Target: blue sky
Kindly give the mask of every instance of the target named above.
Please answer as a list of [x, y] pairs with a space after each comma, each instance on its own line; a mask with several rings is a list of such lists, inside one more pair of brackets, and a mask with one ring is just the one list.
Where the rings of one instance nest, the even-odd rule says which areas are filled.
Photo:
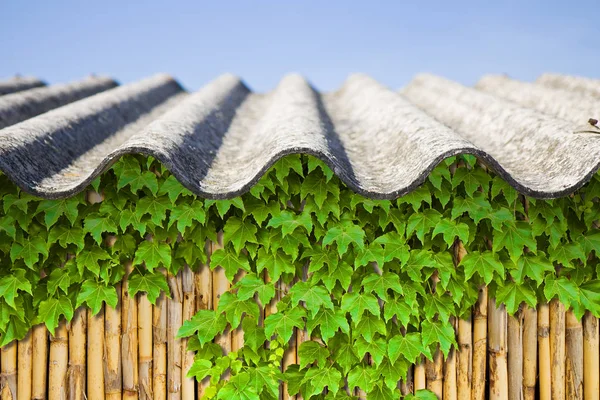
[[255, 90], [263, 91], [273, 88], [285, 73], [300, 72], [321, 90], [332, 90], [339, 86], [351, 72], [365, 72], [391, 88], [399, 88], [420, 71], [432, 72], [472, 85], [484, 73], [506, 73], [518, 79], [532, 80], [544, 71], [549, 71], [600, 78], [600, 29], [597, 2], [585, 1], [578, 2], [532, 1], [429, 2], [373, 1], [265, 1], [161, 2], [153, 0], [139, 1], [56, 1], [0, 0], [0, 79], [18, 74], [38, 76], [51, 83], [75, 80], [91, 73], [108, 74], [124, 84], [158, 72], [169, 72], [190, 90], [196, 90], [225, 71], [240, 75]]

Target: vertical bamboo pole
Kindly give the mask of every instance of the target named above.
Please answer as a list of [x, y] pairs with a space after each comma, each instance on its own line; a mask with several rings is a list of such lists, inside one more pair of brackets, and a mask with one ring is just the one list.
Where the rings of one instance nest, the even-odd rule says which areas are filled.
[[538, 304], [538, 342], [539, 388], [539, 400], [550, 400], [552, 391], [551, 389], [552, 381], [551, 370], [552, 372], [551, 363], [550, 328], [550, 309], [548, 303]]
[[[444, 366], [443, 387], [443, 398], [446, 400], [457, 400], [458, 396], [457, 385], [457, 357], [456, 348], [451, 348], [448, 356], [445, 360]], [[455, 330], [457, 330], [457, 321], [453, 319], [453, 323]]]
[[138, 339], [139, 347], [138, 351], [139, 371], [139, 396], [140, 400], [151, 400], [153, 397], [152, 393], [153, 389], [152, 377], [153, 349], [153, 345], [152, 341], [153, 331], [152, 325], [153, 321], [153, 307], [146, 293], [139, 293], [138, 298]]
[[[212, 272], [213, 288], [213, 306], [215, 310], [218, 308], [219, 301], [222, 294], [229, 290], [230, 284], [226, 277], [225, 272], [221, 266], [217, 266]], [[222, 347], [223, 351], [227, 354], [231, 351], [231, 332], [227, 330], [216, 337], [214, 342]], [[218, 232], [218, 243], [212, 243], [212, 253], [223, 246], [223, 232]]]
[[[153, 309], [153, 390], [154, 400], [166, 400], [167, 396], [167, 298], [164, 292], [159, 296]], [[161, 268], [161, 272], [166, 276], [166, 271]]]
[[67, 376], [69, 353], [69, 337], [66, 323], [63, 319], [59, 324], [50, 340], [49, 370], [48, 377], [48, 400], [65, 400], [67, 397]]
[[524, 395], [523, 388], [523, 382], [524, 378], [523, 369], [524, 365], [523, 350], [523, 314], [520, 310], [513, 316], [508, 316], [507, 344], [508, 346], [508, 397], [511, 400], [523, 400]]
[[556, 298], [550, 302], [550, 343], [551, 375], [551, 396], [552, 400], [564, 400], [565, 398], [565, 335], [565, 306]]
[[424, 360], [422, 355], [415, 364], [414, 369], [414, 377], [413, 375], [414, 383], [414, 393], [422, 389], [426, 389], [426, 369]]
[[167, 299], [167, 309], [168, 307], [167, 320], [167, 378], [168, 400], [181, 400], [181, 391], [182, 375], [181, 371], [183, 351], [181, 347], [181, 339], [176, 338], [177, 333], [182, 324], [183, 304], [182, 282], [181, 271], [176, 276], [170, 275], [168, 277], [169, 286], [172, 297]]
[[[195, 378], [186, 376], [194, 361], [194, 352], [187, 350], [188, 338], [182, 340], [181, 346], [182, 348], [183, 365], [182, 372], [182, 400], [195, 400]], [[195, 295], [194, 274], [190, 268], [186, 266], [183, 271], [182, 279], [183, 299], [183, 320], [186, 321], [191, 319], [195, 313]]]
[[45, 400], [47, 397], [46, 392], [48, 364], [48, 332], [44, 324], [38, 324], [32, 328], [32, 345], [33, 349], [32, 364], [32, 391], [31, 395], [33, 400]]
[[83, 399], [86, 392], [86, 342], [87, 320], [87, 309], [83, 306], [75, 311], [74, 316], [70, 324], [69, 337], [69, 345], [68, 398], [71, 400]]
[[581, 321], [577, 319], [572, 310], [569, 310], [566, 314], [566, 330], [565, 334], [566, 350], [566, 398], [576, 400], [583, 400], [583, 360], [584, 356], [583, 345], [583, 329]]
[[507, 315], [504, 305], [496, 306], [496, 300], [491, 297], [488, 301], [488, 346], [489, 368], [489, 400], [503, 400], [508, 399], [508, 376], [506, 350]]
[[122, 320], [121, 309], [122, 299], [121, 283], [116, 286], [117, 295], [119, 300], [116, 308], [112, 308], [106, 305], [105, 310], [104, 369], [105, 395], [106, 400], [120, 400], [122, 395], [121, 348]]
[[538, 321], [537, 310], [528, 306], [524, 306], [523, 311], [523, 372], [524, 400], [534, 400], [536, 395], [537, 367], [537, 339]]
[[592, 315], [588, 310], [583, 317], [583, 346], [584, 378], [584, 400], [600, 400], [600, 357], [599, 330], [598, 319]]
[[485, 400], [486, 378], [486, 365], [487, 343], [487, 314], [488, 302], [487, 287], [483, 286], [479, 290], [479, 297], [474, 309], [473, 324], [474, 322], [473, 337], [472, 378], [472, 400]]
[[441, 400], [443, 395], [443, 356], [438, 346], [433, 355], [433, 361], [426, 360], [426, 385], [427, 389], [431, 391], [436, 395], [439, 400]]
[[17, 400], [17, 341], [13, 341], [1, 349], [0, 369], [2, 374], [0, 395], [2, 399], [13, 400]]
[[458, 319], [458, 346], [459, 351], [458, 356], [457, 387], [457, 393], [458, 399], [467, 399], [471, 397], [472, 357], [472, 327], [471, 316], [469, 316], [465, 319]]
[[33, 354], [32, 343], [32, 331], [30, 330], [24, 338], [18, 342], [18, 354], [17, 358], [19, 363], [17, 378], [17, 396], [18, 400], [31, 400], [32, 396], [32, 358]]
[[409, 394], [412, 394], [414, 390], [413, 377], [413, 367], [414, 366], [410, 365], [407, 370], [407, 376], [405, 381], [403, 380], [401, 381], [400, 386], [401, 393], [404, 397], [405, 396]]
[[87, 360], [87, 400], [105, 400], [104, 358], [105, 348], [104, 338], [105, 336], [105, 307], [103, 306], [97, 315], [92, 315], [91, 310], [88, 314], [88, 319], [87, 323], [88, 327]]
[[[213, 309], [212, 296], [213, 291], [212, 272], [210, 271], [209, 264], [201, 264], [195, 275], [196, 310], [209, 310]], [[207, 377], [198, 383], [198, 399], [201, 399], [205, 392], [205, 391], [209, 384], [209, 377]], [[205, 245], [205, 249], [208, 258], [210, 258], [211, 246], [208, 240]]]
[[123, 281], [122, 292], [122, 338], [121, 342], [122, 372], [123, 379], [122, 384], [123, 396], [123, 400], [138, 400], [138, 394], [138, 322], [137, 303], [135, 297], [129, 297], [127, 277], [132, 269], [132, 265], [130, 261], [126, 265], [126, 276]]

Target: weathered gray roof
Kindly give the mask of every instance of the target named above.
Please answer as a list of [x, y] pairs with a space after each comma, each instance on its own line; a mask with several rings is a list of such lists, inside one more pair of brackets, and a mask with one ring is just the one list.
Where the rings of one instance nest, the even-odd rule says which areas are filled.
[[598, 169], [600, 162], [600, 129], [587, 122], [591, 118], [600, 119], [600, 92], [590, 88], [600, 88], [600, 81], [545, 74], [535, 83], [518, 82], [502, 76], [485, 76], [473, 89], [436, 76], [423, 74], [416, 77], [400, 92], [391, 91], [365, 75], [353, 75], [335, 92], [319, 93], [300, 75], [285, 76], [272, 92], [255, 94], [236, 76], [223, 75], [194, 93], [187, 93], [171, 76], [159, 75], [135, 83], [113, 88], [114, 81], [103, 78], [91, 78], [74, 84], [27, 90], [0, 98], [0, 125], [7, 114], [12, 118], [0, 132], [0, 169], [25, 191], [47, 198], [65, 197], [80, 191], [124, 153], [142, 153], [151, 155], [163, 162], [184, 185], [201, 196], [211, 198], [227, 198], [246, 192], [276, 160], [290, 153], [308, 153], [323, 159], [346, 184], [359, 193], [374, 198], [394, 198], [407, 193], [420, 185], [435, 166], [446, 157], [464, 153], [477, 155], [519, 191], [538, 198], [550, 198], [566, 195], [584, 184]]

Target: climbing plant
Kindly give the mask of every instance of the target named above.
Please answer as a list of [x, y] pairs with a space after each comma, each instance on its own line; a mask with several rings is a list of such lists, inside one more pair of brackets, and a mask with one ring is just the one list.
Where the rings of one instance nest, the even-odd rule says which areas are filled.
[[[523, 196], [470, 155], [452, 157], [439, 164], [420, 188], [393, 201], [367, 199], [347, 189], [326, 165], [313, 157], [296, 155], [280, 159], [246, 195], [229, 200], [203, 200], [186, 189], [156, 159], [127, 155], [93, 182], [87, 191], [65, 200], [41, 200], [21, 191], [5, 176], [0, 176], [0, 346], [23, 337], [33, 324], [44, 323], [52, 333], [61, 318], [72, 319], [75, 308], [85, 304], [96, 314], [104, 303], [113, 308], [119, 300], [114, 286], [124, 278], [126, 263], [133, 262], [128, 288], [130, 296], [145, 291], [152, 302], [169, 288], [163, 270], [175, 275], [182, 267], [221, 266], [233, 286], [221, 296], [217, 310], [201, 310], [179, 330], [179, 337], [189, 337], [189, 348], [197, 353], [189, 374], [200, 380], [209, 377], [205, 398], [250, 399], [278, 399], [279, 383], [285, 381], [290, 395], [299, 393], [305, 398], [348, 399], [359, 388], [372, 399], [399, 398], [398, 380], [405, 379], [408, 367], [423, 356], [430, 359], [437, 350], [446, 355], [456, 343], [451, 317], [467, 316], [483, 285], [512, 315], [524, 304], [531, 306], [557, 298], [579, 318], [587, 310], [600, 317], [600, 282], [598, 274], [600, 179], [595, 175], [589, 184], [572, 195], [554, 200], [535, 200]], [[213, 340], [221, 333], [240, 327], [244, 333], [244, 347], [227, 355]], [[299, 363], [281, 371], [282, 358], [295, 330], [306, 332], [307, 341], [298, 347]], [[205, 242], [218, 241], [217, 232], [223, 232], [221, 248], [207, 255]], [[276, 310], [265, 316], [261, 310], [276, 300]], [[429, 398], [430, 392], [422, 391], [404, 398]]]

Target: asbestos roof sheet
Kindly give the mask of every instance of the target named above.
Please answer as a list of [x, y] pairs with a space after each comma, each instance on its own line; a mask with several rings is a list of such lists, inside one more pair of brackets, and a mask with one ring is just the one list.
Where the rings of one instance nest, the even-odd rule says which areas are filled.
[[534, 83], [520, 82], [504, 76], [484, 76], [473, 89], [434, 75], [420, 74], [400, 91], [390, 90], [369, 77], [359, 74], [349, 77], [338, 91], [320, 93], [298, 74], [285, 76], [274, 90], [267, 93], [253, 93], [239, 78], [226, 73], [192, 94], [187, 92], [169, 75], [158, 75], [123, 86], [108, 78], [92, 77], [69, 84], [45, 86], [40, 80], [20, 78], [0, 83], [0, 136], [0, 170], [24, 190], [44, 198], [68, 197], [82, 190], [117, 159], [126, 153], [142, 153], [157, 157], [190, 190], [206, 198], [229, 198], [246, 192], [276, 160], [288, 154], [299, 153], [311, 154], [324, 160], [350, 188], [368, 197], [383, 199], [396, 198], [418, 187], [437, 164], [447, 157], [463, 153], [476, 155], [522, 193], [539, 198], [553, 198], [569, 194], [589, 180], [600, 165], [600, 131], [593, 119], [600, 119], [600, 80], [548, 74], [542, 76]]

